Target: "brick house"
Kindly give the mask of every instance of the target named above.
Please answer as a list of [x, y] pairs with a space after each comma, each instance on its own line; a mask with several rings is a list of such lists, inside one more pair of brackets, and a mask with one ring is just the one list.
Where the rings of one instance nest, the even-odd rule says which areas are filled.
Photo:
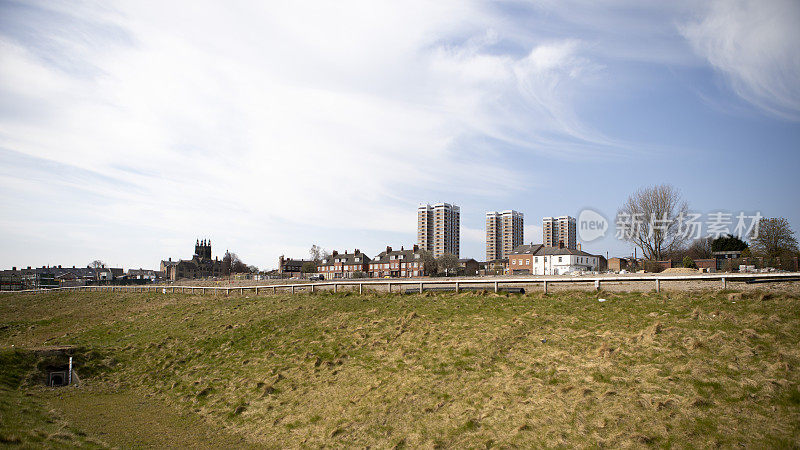
[[369, 266], [369, 276], [373, 278], [382, 278], [387, 276], [395, 278], [406, 278], [424, 276], [422, 253], [418, 245], [414, 245], [411, 249], [407, 249], [393, 250], [392, 247], [387, 246], [385, 251], [378, 254]]
[[348, 253], [346, 250], [342, 255], [338, 251], [334, 251], [320, 262], [317, 267], [317, 272], [323, 275], [325, 279], [353, 278], [355, 274], [359, 272], [367, 275], [371, 259], [358, 249], [355, 249], [353, 253]]

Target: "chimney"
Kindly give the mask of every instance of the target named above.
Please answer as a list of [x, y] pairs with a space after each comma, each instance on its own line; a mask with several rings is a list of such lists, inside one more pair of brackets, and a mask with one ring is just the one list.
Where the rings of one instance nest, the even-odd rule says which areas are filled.
[[580, 251], [581, 251], [581, 245], [579, 242], [577, 245], [577, 250]]
[[331, 255], [335, 257], [336, 256], [338, 255], [338, 251], [334, 250]]
[[12, 271], [16, 271], [17, 270], [15, 266], [13, 268], [12, 266]]
[[403, 245], [402, 247], [401, 245], [401, 251], [405, 250], [404, 249]]
[[392, 251], [392, 247], [388, 246], [386, 248], [386, 253], [390, 253]]
[[359, 254], [360, 252], [360, 250], [358, 249], [354, 249], [354, 254]]

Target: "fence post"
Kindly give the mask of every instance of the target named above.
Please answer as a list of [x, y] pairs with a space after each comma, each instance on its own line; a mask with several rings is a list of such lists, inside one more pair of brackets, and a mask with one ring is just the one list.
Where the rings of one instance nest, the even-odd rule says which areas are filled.
[[543, 280], [543, 290], [546, 295], [548, 291], [547, 284], [547, 280]]
[[600, 280], [598, 279], [596, 280], [595, 281], [595, 290], [598, 291], [600, 290]]
[[231, 288], [226, 288], [226, 295], [229, 295], [230, 289]]
[[499, 292], [499, 283], [496, 281], [494, 281], [494, 292], [497, 293]]
[[337, 293], [338, 291], [338, 284], [334, 283], [334, 293]]
[[274, 286], [272, 287], [273, 293], [274, 295], [277, 291], [276, 290], [276, 286]]
[[392, 291], [392, 283], [390, 282], [388, 282], [388, 293], [391, 293]]
[[419, 293], [422, 294], [424, 290], [423, 285], [423, 284], [421, 281], [419, 284]]
[[459, 293], [460, 289], [459, 284], [460, 283], [456, 281], [455, 284], [455, 292], [458, 293]]
[[310, 292], [313, 293], [315, 292], [315, 287], [313, 283], [310, 287]]
[[727, 281], [725, 277], [721, 277], [722, 285], [723, 290], [727, 288]]
[[240, 295], [243, 295], [244, 293], [244, 288], [240, 288]]
[[655, 283], [655, 287], [656, 293], [659, 293], [660, 291], [660, 279], [656, 278]]
[[359, 294], [363, 294], [363, 284], [361, 283], [359, 283]]
[[294, 294], [295, 292], [295, 287], [293, 284], [291, 287], [291, 294]]

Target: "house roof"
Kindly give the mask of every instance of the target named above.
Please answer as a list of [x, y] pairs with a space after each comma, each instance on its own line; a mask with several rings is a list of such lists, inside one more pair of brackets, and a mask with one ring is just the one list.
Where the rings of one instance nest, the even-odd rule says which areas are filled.
[[296, 266], [294, 265], [301, 266], [307, 262], [311, 262], [312, 260], [295, 259], [291, 258], [286, 258], [282, 261], [284, 266], [289, 265]]
[[[330, 255], [323, 259], [319, 265], [320, 266], [328, 266], [336, 264], [336, 260], [344, 259], [343, 264], [350, 265], [368, 263], [372, 260], [364, 253], [360, 251], [356, 253], [338, 253], [335, 255]], [[360, 261], [356, 262], [355, 259], [356, 257], [360, 258]]]
[[[415, 251], [412, 249], [403, 249], [401, 246], [401, 250], [393, 250], [389, 252], [385, 251], [382, 252], [377, 255], [374, 260], [370, 261], [373, 263], [388, 263], [394, 259], [390, 258], [393, 256], [402, 256], [402, 258], [395, 258], [394, 260], [406, 261], [417, 260], [421, 259], [421, 254], [420, 250]], [[414, 257], [414, 254], [420, 254], [420, 258]]]
[[141, 275], [154, 276], [156, 275], [156, 271], [148, 269], [129, 269], [128, 271], [128, 275]]
[[557, 256], [565, 255], [588, 256], [596, 257], [599, 255], [593, 255], [581, 250], [573, 249], [565, 247], [546, 247], [542, 244], [534, 244], [528, 245], [524, 244], [519, 246], [518, 246], [512, 251], [511, 255]]

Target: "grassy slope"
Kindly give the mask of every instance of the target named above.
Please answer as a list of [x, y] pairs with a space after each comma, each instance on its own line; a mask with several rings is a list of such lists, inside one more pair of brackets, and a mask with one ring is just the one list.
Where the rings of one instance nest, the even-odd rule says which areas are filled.
[[[85, 395], [105, 395], [109, 390], [151, 393], [179, 411], [198, 414], [212, 427], [229, 429], [250, 441], [278, 446], [333, 445], [430, 446], [642, 444], [800, 446], [800, 365], [798, 297], [755, 294], [602, 294], [609, 301], [598, 303], [596, 293], [518, 296], [479, 295], [474, 293], [423, 295], [310, 295], [215, 298], [190, 295], [75, 293], [32, 296], [0, 296], [0, 344], [3, 348], [69, 344], [89, 349]], [[21, 391], [8, 388], [2, 396], [22, 396]]]

